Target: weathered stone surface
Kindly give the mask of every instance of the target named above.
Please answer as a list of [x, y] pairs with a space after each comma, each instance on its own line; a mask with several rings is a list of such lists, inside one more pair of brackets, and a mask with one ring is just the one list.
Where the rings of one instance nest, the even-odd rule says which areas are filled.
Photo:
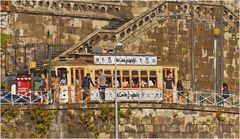
[[153, 131], [153, 125], [144, 125], [145, 132], [148, 133], [152, 133]]
[[173, 118], [173, 123], [172, 121], [173, 124], [182, 125], [185, 123], [185, 118]]
[[170, 124], [171, 122], [171, 118], [169, 117], [153, 117], [152, 120], [152, 124]]
[[132, 118], [132, 123], [135, 124], [141, 124], [141, 118], [135, 117]]
[[149, 117], [144, 117], [141, 119], [141, 123], [145, 125], [146, 124], [151, 124], [151, 119], [153, 118]]

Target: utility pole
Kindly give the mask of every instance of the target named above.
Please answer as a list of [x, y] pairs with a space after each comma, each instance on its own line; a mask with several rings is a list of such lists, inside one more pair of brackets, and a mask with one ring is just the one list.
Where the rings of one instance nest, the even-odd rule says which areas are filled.
[[195, 88], [195, 49], [194, 34], [194, 4], [193, 6], [194, 2], [193, 4], [194, 1], [191, 1], [191, 73], [192, 71], [191, 82], [192, 80], [191, 86], [194, 91]]
[[224, 9], [223, 5], [223, 1], [221, 0], [220, 3], [220, 82], [219, 82], [221, 86], [223, 84], [224, 80], [224, 59], [223, 55], [224, 45], [224, 26], [223, 21], [224, 23], [223, 18], [223, 7]]
[[47, 33], [47, 38], [48, 52], [48, 86], [50, 92], [51, 90], [51, 43], [50, 45], [51, 39], [51, 35], [49, 30]]

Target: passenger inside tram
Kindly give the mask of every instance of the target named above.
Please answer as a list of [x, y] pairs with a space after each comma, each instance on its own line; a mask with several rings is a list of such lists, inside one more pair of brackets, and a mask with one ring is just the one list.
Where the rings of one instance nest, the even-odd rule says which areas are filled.
[[60, 85], [62, 85], [62, 86], [67, 84], [66, 78], [66, 74], [64, 73], [63, 72], [62, 77], [60, 81]]
[[125, 77], [122, 83], [122, 87], [124, 88], [128, 88], [129, 87], [129, 83]]

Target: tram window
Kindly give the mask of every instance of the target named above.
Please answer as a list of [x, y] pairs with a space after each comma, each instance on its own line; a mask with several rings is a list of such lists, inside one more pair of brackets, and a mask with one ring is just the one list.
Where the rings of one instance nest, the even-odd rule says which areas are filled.
[[131, 83], [129, 83], [130, 81], [130, 76], [129, 71], [122, 71], [123, 74], [122, 79], [122, 87], [125, 88], [131, 87], [130, 86], [129, 84]]
[[140, 73], [141, 76], [140, 80], [141, 78], [140, 83], [141, 88], [145, 88], [148, 87], [148, 80], [147, 71], [142, 71], [140, 72], [141, 74]]
[[106, 81], [107, 87], [112, 87], [112, 77], [111, 70], [104, 70], [105, 75], [106, 73], [106, 77], [107, 83]]
[[131, 87], [132, 86], [134, 88], [138, 88], [139, 86], [139, 76], [138, 71], [132, 71]]
[[121, 71], [117, 70], [117, 83], [116, 84], [119, 89], [121, 86], [121, 77], [120, 72]]
[[175, 83], [175, 71], [176, 70], [172, 69], [172, 75], [173, 83]]
[[76, 85], [78, 86], [80, 82], [78, 81], [80, 81], [79, 78], [79, 71], [77, 70], [75, 70], [76, 74]]
[[71, 83], [73, 86], [74, 82], [73, 69], [70, 70], [71, 74]]
[[149, 84], [148, 82], [149, 86], [150, 87], [157, 87], [157, 76], [156, 71], [150, 71]]
[[99, 71], [97, 70], [95, 70], [95, 85], [98, 86], [98, 81]]
[[58, 76], [60, 79], [60, 85], [67, 85], [67, 69], [65, 68], [58, 68]]

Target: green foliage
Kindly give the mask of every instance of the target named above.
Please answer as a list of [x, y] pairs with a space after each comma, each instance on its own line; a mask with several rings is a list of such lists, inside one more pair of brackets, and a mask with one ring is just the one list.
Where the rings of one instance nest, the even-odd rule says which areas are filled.
[[73, 125], [69, 123], [67, 126], [68, 128], [68, 133], [72, 133], [73, 129]]
[[1, 137], [9, 137], [9, 133], [10, 135], [9, 130], [8, 128], [7, 128], [2, 124], [1, 125]]
[[48, 131], [49, 131], [49, 127], [51, 122], [53, 118], [53, 113], [48, 110], [46, 110], [42, 107], [44, 106], [39, 105], [37, 106], [31, 106], [29, 107], [30, 113], [30, 117], [33, 121], [35, 125], [35, 129], [32, 133], [32, 137], [45, 137]]
[[97, 117], [104, 122], [108, 120], [113, 120], [114, 118], [114, 109], [110, 109], [109, 106], [110, 105], [100, 105], [98, 109], [100, 112], [100, 113]]
[[18, 115], [19, 111], [17, 108], [11, 105], [2, 105], [1, 108], [1, 114], [2, 118], [6, 118], [8, 122], [13, 119]]
[[93, 119], [94, 114], [93, 112], [87, 111], [82, 111], [80, 115], [79, 116], [79, 123], [82, 127], [91, 131], [95, 134], [96, 138], [98, 136], [100, 132], [99, 133], [99, 129], [95, 126], [92, 117]]
[[216, 118], [220, 121], [224, 121], [225, 119], [221, 112], [217, 112], [216, 114]]
[[12, 39], [11, 35], [5, 34], [0, 34], [1, 46], [1, 50], [3, 53], [7, 52], [7, 46], [11, 40]]
[[120, 113], [118, 113], [120, 118], [130, 119], [130, 117], [132, 113], [130, 109], [127, 109], [125, 112], [121, 110], [118, 112]]
[[9, 88], [9, 85], [5, 82], [1, 82], [0, 85], [1, 89], [5, 89]]
[[76, 114], [74, 110], [69, 110], [68, 113], [71, 120], [73, 120], [76, 116]]

